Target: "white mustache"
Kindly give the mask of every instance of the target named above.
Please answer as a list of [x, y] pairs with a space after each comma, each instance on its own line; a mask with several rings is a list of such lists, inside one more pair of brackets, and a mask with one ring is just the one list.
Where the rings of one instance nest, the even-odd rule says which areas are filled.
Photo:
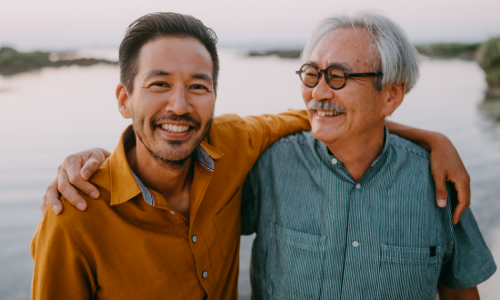
[[339, 112], [344, 113], [346, 112], [345, 108], [337, 104], [331, 102], [325, 101], [324, 100], [320, 101], [313, 99], [307, 104], [308, 109], [325, 110], [330, 111], [334, 110]]

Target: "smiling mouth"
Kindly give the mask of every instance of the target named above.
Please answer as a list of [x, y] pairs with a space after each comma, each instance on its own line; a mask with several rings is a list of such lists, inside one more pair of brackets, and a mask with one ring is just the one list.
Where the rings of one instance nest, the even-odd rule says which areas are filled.
[[317, 110], [318, 117], [319, 116], [338, 116], [346, 113], [340, 111], [334, 110]]
[[184, 126], [168, 124], [162, 124], [160, 125], [159, 125], [163, 130], [176, 133], [180, 133], [187, 132], [191, 128], [193, 127], [188, 126]]

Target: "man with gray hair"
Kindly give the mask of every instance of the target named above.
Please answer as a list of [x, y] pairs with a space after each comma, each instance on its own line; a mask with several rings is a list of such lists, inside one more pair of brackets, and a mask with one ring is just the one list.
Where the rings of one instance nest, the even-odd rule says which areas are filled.
[[384, 16], [373, 13], [361, 13], [354, 17], [340, 16], [329, 18], [320, 23], [303, 52], [304, 63], [297, 73], [302, 81], [302, 94], [313, 130], [280, 139], [261, 156], [248, 176], [243, 189], [242, 234], [257, 233], [252, 250], [251, 279], [254, 299], [435, 299], [438, 288], [441, 299], [479, 299], [476, 285], [488, 279], [497, 269], [470, 210], [466, 211], [456, 226], [452, 222], [452, 204], [456, 202], [456, 194], [450, 185], [448, 206], [443, 211], [434, 204], [435, 185], [432, 179], [428, 151], [406, 140], [390, 134], [384, 126], [385, 118], [393, 113], [416, 83], [419, 76], [418, 55], [402, 28]]

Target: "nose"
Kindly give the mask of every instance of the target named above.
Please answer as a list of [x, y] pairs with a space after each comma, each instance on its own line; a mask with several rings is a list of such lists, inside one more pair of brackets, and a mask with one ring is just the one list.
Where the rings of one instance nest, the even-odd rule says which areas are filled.
[[175, 88], [169, 96], [168, 102], [165, 108], [166, 111], [178, 115], [182, 115], [186, 114], [191, 113], [193, 109], [189, 102], [189, 99], [186, 98], [189, 96], [184, 87], [179, 87]]
[[334, 90], [328, 85], [326, 81], [325, 76], [321, 76], [320, 80], [317, 85], [313, 88], [312, 95], [313, 99], [332, 99], [334, 96]]

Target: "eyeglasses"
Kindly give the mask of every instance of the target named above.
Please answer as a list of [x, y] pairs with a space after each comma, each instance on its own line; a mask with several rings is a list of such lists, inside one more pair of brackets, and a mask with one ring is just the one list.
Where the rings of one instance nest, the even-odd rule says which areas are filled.
[[313, 65], [309, 64], [305, 64], [301, 66], [300, 71], [296, 71], [304, 85], [310, 88], [316, 87], [320, 80], [322, 74], [323, 74], [328, 84], [332, 89], [337, 90], [342, 89], [346, 84], [347, 79], [353, 77], [362, 77], [381, 76], [384, 74], [381, 72], [369, 73], [349, 73], [345, 72], [343, 68], [337, 65], [331, 65], [325, 69], [320, 69]]

